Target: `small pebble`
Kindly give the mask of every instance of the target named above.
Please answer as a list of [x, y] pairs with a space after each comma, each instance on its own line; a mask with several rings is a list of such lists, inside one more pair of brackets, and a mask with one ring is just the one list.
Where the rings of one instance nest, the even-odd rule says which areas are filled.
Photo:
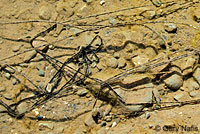
[[39, 127], [42, 128], [48, 128], [52, 130], [53, 130], [54, 126], [53, 124], [49, 123], [39, 123]]
[[39, 120], [42, 120], [44, 117], [40, 115], [41, 116], [37, 116], [38, 121]]
[[193, 17], [195, 21], [199, 23], [200, 21], [200, 9], [194, 9]]
[[117, 126], [117, 123], [115, 122], [114, 121], [111, 127], [113, 127]]
[[154, 127], [153, 126], [152, 124], [149, 124], [149, 127], [150, 129]]
[[70, 32], [71, 30], [74, 35], [78, 35], [81, 31], [81, 30], [76, 28], [72, 28], [71, 27]]
[[198, 92], [198, 90], [193, 91], [189, 92], [189, 94], [192, 98], [193, 97], [197, 96]]
[[11, 94], [8, 93], [4, 94], [4, 96], [5, 98], [10, 100], [11, 98], [12, 100], [13, 96]]
[[5, 76], [9, 81], [11, 77], [11, 74], [9, 73], [5, 73]]
[[174, 99], [177, 101], [182, 101], [180, 100], [183, 96], [183, 94], [176, 94], [178, 95], [174, 96]]
[[114, 58], [119, 59], [120, 58], [120, 54], [116, 52], [115, 52], [113, 56]]
[[199, 67], [194, 71], [193, 76], [194, 78], [198, 83], [200, 86], [200, 68]]
[[89, 45], [93, 39], [91, 36], [87, 35], [85, 36], [86, 44]]
[[105, 119], [106, 122], [111, 122], [112, 120], [112, 116], [106, 116]]
[[118, 60], [116, 58], [112, 57], [111, 59], [110, 57], [107, 61], [107, 65], [108, 67], [117, 68], [118, 64]]
[[76, 6], [77, 2], [78, 1], [69, 1], [69, 5], [72, 9], [73, 8]]
[[17, 45], [12, 48], [13, 52], [16, 52], [20, 50], [21, 46], [22, 45]]
[[150, 113], [148, 112], [145, 113], [145, 118], [148, 119], [150, 118]]
[[121, 69], [125, 67], [126, 67], [127, 64], [125, 59], [124, 58], [120, 58], [118, 61], [119, 63], [118, 64], [118, 68]]
[[86, 126], [90, 127], [91, 128], [95, 126], [96, 124], [96, 123], [91, 115], [89, 114], [86, 118], [84, 122]]
[[9, 72], [7, 73], [14, 74], [15, 72], [15, 70], [11, 68], [7, 68], [5, 69]]
[[40, 7], [39, 10], [39, 15], [40, 19], [49, 20], [51, 17], [51, 12], [50, 8], [46, 5], [44, 5]]
[[182, 77], [177, 74], [174, 74], [172, 75], [166, 79], [165, 78], [164, 82], [169, 89], [173, 90], [177, 90], [183, 85], [183, 81]]
[[93, 0], [82, 0], [88, 4], [91, 4]]
[[20, 67], [17, 67], [17, 72], [21, 73], [22, 71], [22, 67], [18, 66]]
[[172, 23], [169, 23], [164, 25], [165, 26], [165, 30], [169, 33], [176, 33], [177, 29], [177, 26], [176, 25]]
[[149, 59], [146, 55], [139, 55], [131, 59], [132, 63], [136, 66], [138, 66], [146, 63], [150, 60]]
[[94, 108], [92, 111], [92, 117], [101, 118], [103, 114], [103, 113], [100, 108]]
[[106, 108], [104, 112], [104, 116], [108, 115], [111, 111], [112, 109], [112, 104], [111, 106], [110, 104], [106, 106]]
[[25, 113], [28, 109], [28, 104], [24, 102], [20, 103], [17, 107], [17, 111], [18, 109], [19, 114]]
[[39, 70], [38, 73], [39, 76], [44, 77], [45, 76], [45, 72], [43, 70]]
[[15, 85], [18, 83], [16, 79], [14, 77], [12, 80], [12, 84]]
[[49, 45], [49, 49], [54, 50], [55, 46], [53, 45]]
[[160, 0], [152, 0], [152, 2], [156, 7], [160, 7], [162, 3], [161, 2]]
[[102, 127], [106, 126], [106, 121], [102, 121], [100, 124], [101, 128]]
[[37, 53], [35, 50], [32, 51], [26, 54], [24, 58], [24, 62], [28, 62], [32, 59], [36, 57]]
[[144, 12], [143, 11], [142, 16], [149, 19], [152, 19], [156, 16], [156, 12], [153, 10], [148, 10]]
[[77, 91], [77, 95], [78, 95], [82, 97], [86, 95], [87, 95], [88, 92], [89, 91], [85, 89], [81, 89]]
[[0, 87], [0, 92], [2, 92], [6, 91], [6, 88], [4, 87]]
[[111, 17], [109, 17], [109, 23], [113, 25], [117, 24], [117, 20], [115, 18]]
[[106, 3], [104, 2], [106, 1], [102, 0], [100, 1], [100, 5], [104, 5]]

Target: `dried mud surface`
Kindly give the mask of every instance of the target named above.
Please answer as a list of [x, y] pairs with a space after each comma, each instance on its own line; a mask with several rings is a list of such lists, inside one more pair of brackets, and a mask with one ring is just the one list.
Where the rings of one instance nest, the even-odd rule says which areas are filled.
[[[110, 78], [124, 71], [141, 65], [161, 56], [167, 62], [167, 54], [171, 58], [192, 52], [193, 49], [198, 50], [200, 35], [199, 27], [200, 19], [200, 4], [198, 0], [176, 0], [172, 1], [156, 0], [106, 0], [104, 1], [96, 0], [0, 0], [0, 63], [1, 67], [0, 78], [0, 94], [1, 100], [8, 105], [19, 102], [22, 99], [36, 95], [38, 91], [44, 89], [56, 71], [39, 53], [32, 51], [32, 46], [28, 42], [39, 33], [52, 26], [55, 22], [60, 22], [55, 29], [51, 31], [46, 35], [38, 39], [43, 40], [34, 43], [34, 48], [44, 44], [51, 44], [48, 46], [44, 46], [37, 49], [42, 50], [48, 49], [46, 53], [59, 61], [64, 62], [79, 50], [79, 46], [85, 46], [91, 42], [97, 34], [101, 37], [103, 44], [102, 51], [96, 53], [100, 61], [95, 68], [90, 66], [92, 73], [86, 72], [93, 78], [97, 78], [103, 81], [111, 81]], [[96, 100], [94, 95], [97, 91], [93, 87], [89, 90], [81, 86], [75, 85], [72, 86], [73, 92], [67, 91], [57, 98], [50, 100], [26, 114], [22, 118], [17, 119], [7, 114], [4, 106], [0, 105], [0, 134], [13, 133], [17, 134], [26, 133], [46, 133], [50, 134], [71, 133], [79, 134], [90, 133], [96, 134], [147, 133], [199, 133], [200, 129], [200, 101], [181, 105], [181, 102], [196, 100], [200, 99], [199, 56], [198, 51], [197, 53], [146, 71], [143, 71], [110, 83], [117, 94], [127, 103], [152, 103], [154, 98], [158, 100], [161, 104], [157, 110], [152, 108], [157, 106], [153, 104], [139, 108], [126, 106], [124, 109], [119, 106], [113, 106], [115, 101], [110, 104], [106, 99], [107, 95], [96, 101], [95, 110], [93, 106]], [[17, 106], [16, 110], [22, 113], [32, 106], [32, 102], [26, 102]], [[8, 22], [15, 22], [30, 21], [32, 20], [41, 20], [37, 22], [5, 24]], [[135, 115], [126, 115], [126, 108], [130, 108]], [[100, 114], [96, 122], [93, 119], [94, 114]], [[73, 68], [77, 69], [76, 64], [68, 64]], [[39, 89], [29, 82], [30, 79]], [[98, 44], [99, 38], [93, 44]], [[67, 81], [62, 80], [61, 85]], [[176, 53], [175, 52], [180, 50], [184, 50]], [[161, 102], [170, 102], [165, 104]]]

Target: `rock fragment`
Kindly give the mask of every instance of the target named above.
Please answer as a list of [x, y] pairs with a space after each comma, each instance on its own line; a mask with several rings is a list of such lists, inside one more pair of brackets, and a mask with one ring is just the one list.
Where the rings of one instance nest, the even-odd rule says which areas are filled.
[[180, 102], [182, 97], [183, 97], [183, 94], [180, 93], [175, 96], [174, 97], [175, 100]]
[[14, 78], [12, 80], [12, 84], [15, 85], [19, 82]]
[[106, 121], [102, 121], [100, 124], [101, 128], [102, 127], [106, 126]]
[[153, 4], [157, 7], [160, 7], [162, 3], [161, 2], [160, 0], [151, 0]]
[[198, 81], [195, 81], [193, 77], [191, 78], [190, 78], [184, 81], [183, 86], [184, 91], [190, 92], [196, 90], [198, 90], [200, 86], [199, 85], [197, 82]]
[[164, 80], [164, 82], [167, 87], [172, 90], [177, 90], [183, 85], [183, 81], [182, 76], [181, 76], [177, 74], [172, 74], [171, 76]]
[[118, 60], [116, 58], [112, 57], [108, 59], [106, 63], [107, 63], [107, 66], [113, 68], [117, 68], [118, 64]]
[[96, 124], [96, 123], [93, 118], [91, 114], [89, 114], [86, 118], [84, 122], [86, 126], [91, 127], [89, 128], [93, 128]]
[[32, 51], [26, 54], [24, 58], [24, 62], [28, 62], [32, 59], [36, 57], [37, 53], [35, 50]]
[[149, 82], [151, 80], [146, 76], [148, 75], [142, 74], [137, 74], [139, 75], [134, 75], [124, 78], [121, 83], [122, 83], [121, 87], [122, 86], [126, 88], [135, 87], [135, 86], [144, 84]]
[[39, 128], [42, 129], [47, 128], [53, 130], [54, 126], [52, 123], [39, 123]]
[[106, 116], [105, 119], [106, 122], [111, 122], [112, 120], [112, 116]]
[[[168, 66], [168, 64], [164, 64], [164, 65], [159, 66], [151, 69], [152, 72], [154, 73], [158, 73], [164, 69]], [[163, 57], [166, 57], [166, 54], [164, 53], [159, 53], [155, 58], [155, 59], [164, 58], [163, 62], [164, 61], [168, 59]]]
[[[133, 112], [137, 112], [142, 110], [142, 109], [146, 106], [140, 103], [152, 103], [153, 99], [153, 94], [152, 94], [154, 87], [152, 83], [147, 83], [149, 84], [142, 84], [142, 86], [138, 86], [135, 88], [140, 88], [140, 90], [134, 91], [134, 90], [130, 92], [122, 90], [120, 88], [117, 90], [115, 90], [118, 95], [124, 100], [126, 104], [130, 104], [127, 106], [126, 107], [127, 109], [132, 111]], [[130, 90], [132, 89], [130, 88], [129, 88]]]
[[83, 89], [81, 89], [77, 91], [77, 95], [81, 97], [87, 95], [88, 91], [89, 90]]
[[33, 41], [32, 44], [33, 45], [35, 49], [45, 52], [46, 52], [48, 48], [47, 44], [48, 44], [44, 38], [40, 37], [39, 39], [39, 37]]
[[156, 12], [153, 10], [147, 10], [145, 11], [141, 14], [141, 15], [146, 18], [151, 19], [152, 19], [156, 16]]
[[194, 71], [193, 76], [194, 78], [198, 83], [200, 86], [200, 68], [199, 67]]
[[104, 2], [106, 1], [102, 0], [100, 1], [100, 5], [104, 5], [106, 3]]
[[44, 77], [45, 76], [45, 72], [43, 70], [39, 70], [38, 73], [39, 76]]
[[18, 109], [19, 114], [25, 113], [28, 109], [28, 104], [24, 102], [20, 103], [17, 107], [17, 111]]
[[102, 118], [103, 114], [103, 111], [99, 108], [94, 108], [92, 111], [92, 117], [98, 119]]
[[126, 67], [127, 63], [126, 65], [126, 60], [124, 58], [120, 58], [118, 61], [118, 68], [121, 69], [125, 67]]
[[180, 65], [182, 65], [181, 68], [183, 72], [183, 75], [187, 75], [191, 73], [192, 73], [194, 64], [196, 63], [196, 59], [193, 57], [188, 57], [184, 63], [182, 64]]
[[112, 109], [112, 105], [108, 104], [106, 107], [105, 112], [104, 110], [103, 116], [104, 116], [108, 115], [111, 111]]
[[193, 15], [193, 19], [197, 22], [199, 23], [200, 21], [200, 9], [195, 9]]
[[189, 92], [189, 95], [192, 97], [196, 97], [199, 91], [197, 90]]
[[82, 0], [88, 4], [91, 4], [93, 0]]
[[39, 9], [39, 15], [40, 19], [49, 20], [50, 19], [52, 14], [51, 13], [51, 9], [47, 6], [49, 5], [42, 5]]
[[149, 58], [145, 55], [139, 55], [137, 56], [132, 58], [131, 60], [134, 65], [137, 66], [147, 63], [149, 60]]
[[150, 118], [150, 113], [148, 112], [145, 113], [145, 118], [148, 119]]
[[5, 73], [5, 76], [9, 81], [11, 77], [11, 74], [9, 73]]
[[176, 24], [170, 23], [164, 25], [165, 27], [165, 31], [167, 31], [169, 33], [176, 33], [177, 29], [177, 28]]
[[12, 49], [13, 52], [15, 52], [19, 51], [22, 46], [23, 45], [15, 45]]

